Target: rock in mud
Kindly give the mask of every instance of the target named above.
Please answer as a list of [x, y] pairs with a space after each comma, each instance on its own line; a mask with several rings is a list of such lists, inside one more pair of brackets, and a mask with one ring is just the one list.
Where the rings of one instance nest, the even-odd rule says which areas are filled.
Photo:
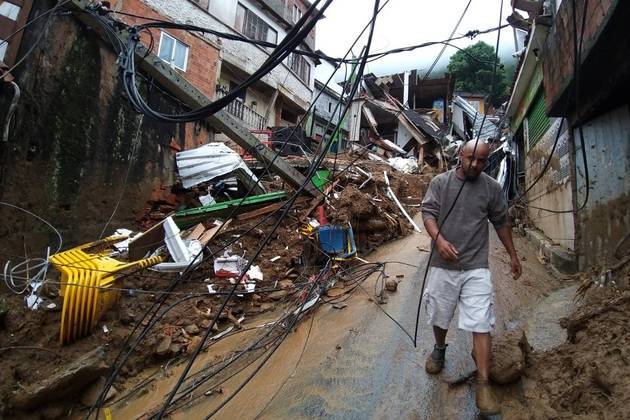
[[288, 279], [285, 279], [278, 282], [278, 286], [282, 289], [292, 288], [294, 285], [292, 280]]
[[289, 292], [287, 289], [283, 289], [285, 290], [280, 290], [270, 293], [269, 296], [272, 300], [279, 300], [287, 296]]
[[162, 339], [156, 348], [155, 353], [157, 356], [162, 357], [168, 355], [170, 352], [170, 347], [172, 343], [172, 337], [169, 335], [165, 335]]
[[180, 353], [182, 346], [182, 344], [176, 343], [171, 344], [171, 345], [169, 349], [171, 353], [171, 354], [176, 355]]
[[191, 325], [187, 325], [184, 329], [187, 334], [191, 335], [195, 335], [199, 334], [200, 330], [198, 326], [194, 324], [189, 324]]
[[95, 381], [98, 377], [107, 372], [108, 368], [104, 361], [105, 353], [103, 347], [99, 347], [80, 357], [76, 360], [62, 367], [55, 373], [39, 382], [26, 387], [14, 395], [12, 399], [13, 406], [19, 409], [27, 410], [31, 410], [53, 401], [57, 402], [68, 396], [76, 394]]
[[505, 332], [493, 338], [492, 343], [492, 347], [490, 377], [495, 382], [499, 384], [507, 384], [515, 381], [519, 379], [525, 368], [527, 355], [532, 351], [523, 330], [518, 329]]
[[194, 336], [189, 343], [186, 348], [186, 353], [189, 354], [193, 353], [202, 341], [202, 338], [198, 336]]
[[130, 325], [135, 322], [135, 317], [134, 313], [128, 310], [121, 310], [119, 314], [119, 319], [122, 325]]
[[398, 282], [396, 280], [392, 279], [387, 279], [385, 283], [385, 288], [390, 292], [394, 292], [396, 291], [398, 286]]

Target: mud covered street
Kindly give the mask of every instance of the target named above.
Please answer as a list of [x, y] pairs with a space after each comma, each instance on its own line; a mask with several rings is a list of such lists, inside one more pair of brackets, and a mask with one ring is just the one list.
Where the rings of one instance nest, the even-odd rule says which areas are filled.
[[[452, 387], [447, 382], [473, 371], [475, 365], [470, 357], [471, 337], [455, 328], [449, 332], [446, 370], [438, 377], [429, 377], [424, 370], [424, 361], [433, 344], [432, 332], [427, 325], [423, 308], [418, 337], [418, 348], [414, 349], [412, 342], [378, 307], [383, 308], [413, 335], [420, 280], [429, 254], [418, 249], [428, 249], [429, 241], [425, 234], [414, 234], [388, 244], [366, 257], [370, 261], [388, 262], [386, 272], [391, 277], [403, 276], [396, 292], [387, 294], [387, 303], [379, 305], [373, 295], [373, 283], [366, 282], [363, 290], [352, 296], [342, 310], [323, 304], [311, 315], [303, 320], [295, 332], [291, 334], [256, 377], [217, 415], [222, 418], [313, 418], [322, 416], [332, 418], [473, 418], [477, 415], [472, 382]], [[497, 332], [530, 323], [529, 330], [534, 331], [538, 326], [547, 327], [550, 320], [527, 317], [531, 308], [535, 308], [543, 296], [560, 285], [537, 260], [530, 244], [520, 237], [516, 241], [525, 268], [523, 276], [517, 283], [511, 279], [503, 250], [495, 237], [491, 243], [491, 264], [496, 290]], [[246, 370], [221, 386], [222, 394], [212, 395], [193, 406], [175, 413], [176, 418], [200, 418], [214, 408], [243, 381], [247, 374]], [[154, 398], [173, 381], [167, 378], [138, 400], [132, 400], [127, 407], [113, 408], [112, 413], [125, 417], [140, 414], [149, 406], [160, 402]], [[501, 392], [506, 400], [518, 396], [518, 386], [510, 386]], [[535, 338], [542, 345], [563, 340], [554, 333], [549, 337]], [[171, 377], [176, 377], [179, 370], [173, 369]]]

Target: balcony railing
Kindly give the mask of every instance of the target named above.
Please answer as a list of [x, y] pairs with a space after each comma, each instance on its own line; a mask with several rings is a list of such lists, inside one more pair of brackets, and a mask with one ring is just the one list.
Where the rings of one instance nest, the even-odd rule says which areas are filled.
[[[267, 123], [266, 119], [244, 103], [239, 99], [235, 99], [225, 108], [227, 112], [244, 122], [250, 129], [262, 129], [266, 127]], [[229, 91], [227, 88], [217, 85], [216, 92], [216, 99], [224, 97]]]

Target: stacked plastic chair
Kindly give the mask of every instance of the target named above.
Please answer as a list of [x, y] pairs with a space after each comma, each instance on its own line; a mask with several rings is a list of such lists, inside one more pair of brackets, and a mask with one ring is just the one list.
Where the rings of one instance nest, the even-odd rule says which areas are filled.
[[116, 303], [120, 296], [121, 281], [120, 276], [160, 263], [164, 257], [158, 256], [131, 262], [125, 262], [117, 260], [108, 256], [114, 250], [110, 247], [116, 243], [126, 239], [126, 236], [113, 236], [101, 240], [82, 245], [54, 255], [49, 258], [54, 267], [61, 272], [61, 294], [63, 298], [63, 303], [60, 330], [60, 341], [62, 345], [73, 341], [91, 333], [104, 313]]

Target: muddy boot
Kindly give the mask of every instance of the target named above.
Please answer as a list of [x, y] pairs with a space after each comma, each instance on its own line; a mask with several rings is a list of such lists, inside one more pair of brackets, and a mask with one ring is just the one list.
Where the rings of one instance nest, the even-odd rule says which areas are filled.
[[477, 379], [476, 386], [476, 404], [482, 416], [487, 416], [498, 415], [501, 411], [498, 399], [488, 380], [484, 381]]
[[425, 366], [426, 372], [430, 374], [437, 374], [441, 372], [444, 366], [445, 360], [445, 353], [447, 345], [441, 349], [434, 345], [434, 349], [430, 355], [427, 359]]

